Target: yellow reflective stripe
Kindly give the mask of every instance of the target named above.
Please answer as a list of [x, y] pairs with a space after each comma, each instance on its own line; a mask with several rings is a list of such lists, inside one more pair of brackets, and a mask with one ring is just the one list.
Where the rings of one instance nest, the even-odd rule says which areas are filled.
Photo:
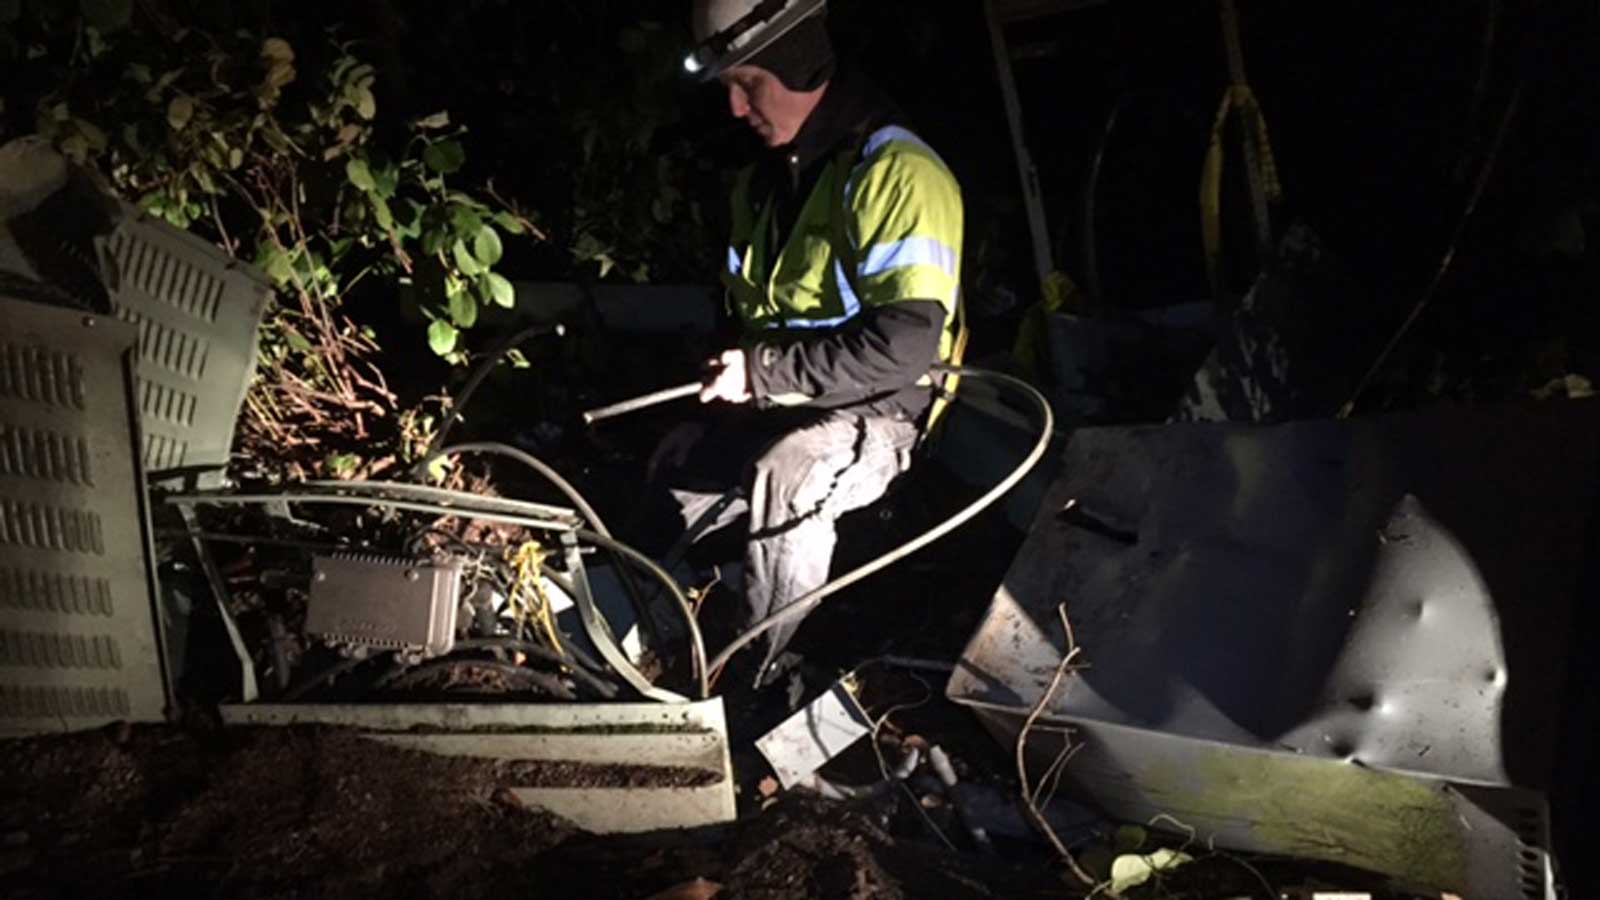
[[[960, 252], [964, 223], [960, 187], [938, 156], [910, 132], [893, 127], [874, 134], [866, 160], [851, 168], [832, 161], [805, 204], [786, 245], [780, 248], [767, 247], [766, 217], [771, 214], [770, 204], [758, 209], [749, 199], [750, 170], [741, 173], [735, 185], [733, 240], [724, 275], [734, 312], [751, 327], [829, 328], [851, 319], [865, 305], [880, 305], [900, 300], [933, 299], [945, 305], [950, 324], [943, 344], [952, 343], [960, 274]], [[831, 217], [845, 178], [849, 179], [847, 231], [857, 265], [854, 279], [848, 278], [829, 237], [823, 246], [815, 235], [832, 233]]]

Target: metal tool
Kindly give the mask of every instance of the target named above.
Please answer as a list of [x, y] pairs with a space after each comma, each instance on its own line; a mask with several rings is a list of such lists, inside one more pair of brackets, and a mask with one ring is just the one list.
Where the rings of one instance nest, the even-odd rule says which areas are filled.
[[582, 417], [586, 426], [602, 420], [619, 416], [698, 394], [704, 385], [697, 381], [644, 395], [585, 412]]

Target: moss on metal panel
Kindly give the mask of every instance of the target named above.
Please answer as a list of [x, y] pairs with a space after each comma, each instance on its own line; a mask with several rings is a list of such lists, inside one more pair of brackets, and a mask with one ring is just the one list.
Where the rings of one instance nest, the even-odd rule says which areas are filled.
[[1183, 821], [1185, 811], [1210, 819], [1226, 818], [1250, 836], [1252, 843], [1266, 852], [1323, 860], [1389, 874], [1400, 880], [1447, 890], [1467, 883], [1467, 847], [1448, 788], [1410, 778], [1326, 760], [1218, 751], [1192, 756], [1182, 771], [1162, 763], [1134, 776], [1147, 800]]

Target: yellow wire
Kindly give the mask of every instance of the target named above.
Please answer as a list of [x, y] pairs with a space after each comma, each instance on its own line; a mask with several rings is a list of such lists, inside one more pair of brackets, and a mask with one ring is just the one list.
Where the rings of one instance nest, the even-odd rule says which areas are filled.
[[[543, 583], [541, 569], [547, 555], [539, 541], [528, 541], [511, 552], [510, 559], [517, 576], [512, 597], [509, 602], [520, 624], [529, 620], [540, 627], [556, 652], [565, 653], [554, 621], [553, 606]], [[527, 601], [530, 596], [538, 602], [530, 605]]]

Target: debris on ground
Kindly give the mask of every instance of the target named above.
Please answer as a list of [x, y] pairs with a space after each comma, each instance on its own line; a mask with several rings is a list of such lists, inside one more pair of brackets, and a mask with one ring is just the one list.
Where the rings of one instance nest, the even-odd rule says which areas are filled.
[[[802, 898], [1063, 898], [1086, 894], [1036, 848], [999, 842], [1002, 852], [986, 854], [940, 846], [901, 795], [837, 803], [798, 790], [777, 794], [768, 808], [724, 827], [607, 837], [583, 833], [558, 818], [521, 806], [503, 788], [522, 773], [494, 761], [440, 757], [393, 747], [343, 731], [320, 728], [204, 729], [110, 727], [87, 733], [0, 743], [0, 894], [21, 900], [93, 896], [105, 898], [183, 895], [186, 889], [245, 900], [286, 897], [583, 897], [622, 900], [798, 900]], [[1197, 848], [1164, 851], [1153, 846], [1139, 852], [1169, 860], [1179, 851], [1195, 858], [1120, 896], [1196, 900], [1313, 895], [1314, 885], [1328, 885], [1395, 900], [1352, 873], [1315, 874], [1291, 863], [1246, 859]], [[1100, 846], [1109, 889], [1115, 843]]]

